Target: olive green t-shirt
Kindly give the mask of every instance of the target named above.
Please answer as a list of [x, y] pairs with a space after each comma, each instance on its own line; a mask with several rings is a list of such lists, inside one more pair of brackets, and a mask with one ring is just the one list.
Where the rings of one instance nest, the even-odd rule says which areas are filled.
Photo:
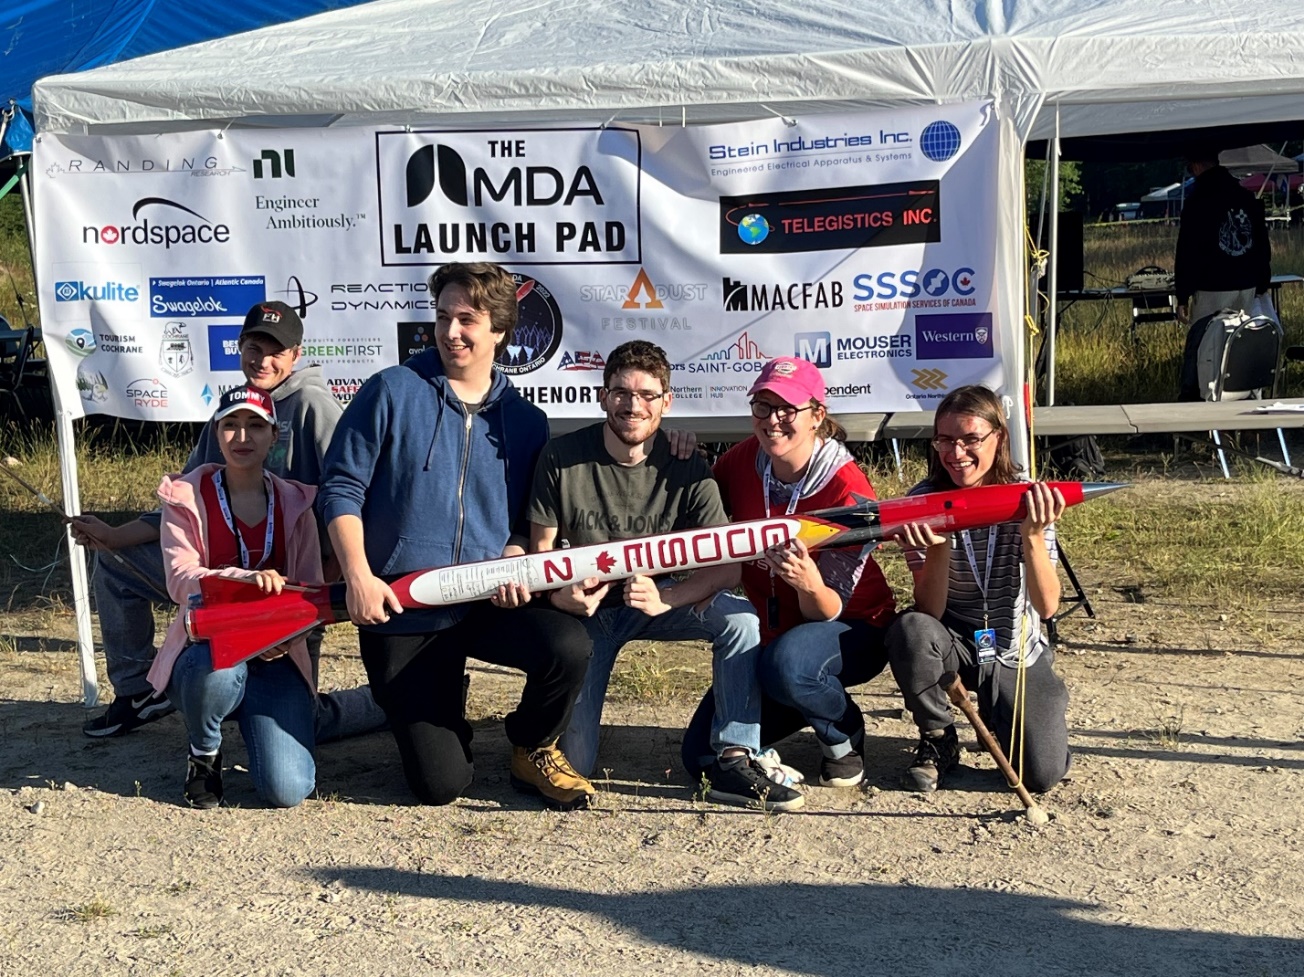
[[613, 460], [603, 442], [603, 422], [551, 440], [539, 456], [527, 518], [536, 525], [559, 528], [558, 539], [579, 546], [721, 524], [728, 522], [711, 470], [699, 453], [684, 461], [672, 457], [667, 436], [659, 430], [647, 459], [635, 466], [622, 466]]

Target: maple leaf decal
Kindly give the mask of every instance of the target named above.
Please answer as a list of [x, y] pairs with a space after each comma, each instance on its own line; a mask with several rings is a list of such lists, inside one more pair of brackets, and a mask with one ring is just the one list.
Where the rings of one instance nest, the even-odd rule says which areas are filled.
[[606, 551], [604, 551], [596, 557], [596, 563], [601, 573], [604, 574], [611, 572], [617, 561]]

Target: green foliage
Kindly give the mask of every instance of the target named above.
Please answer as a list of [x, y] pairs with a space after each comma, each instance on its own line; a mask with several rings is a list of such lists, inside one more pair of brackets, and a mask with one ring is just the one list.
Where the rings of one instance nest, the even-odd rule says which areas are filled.
[[[1044, 160], [1025, 160], [1025, 180], [1027, 213], [1030, 221], [1034, 221], [1040, 210], [1043, 193], [1049, 193], [1049, 185], [1046, 179], [1047, 168]], [[1059, 172], [1059, 210], [1066, 210], [1074, 208], [1082, 196], [1081, 165], [1074, 161], [1061, 161]]]

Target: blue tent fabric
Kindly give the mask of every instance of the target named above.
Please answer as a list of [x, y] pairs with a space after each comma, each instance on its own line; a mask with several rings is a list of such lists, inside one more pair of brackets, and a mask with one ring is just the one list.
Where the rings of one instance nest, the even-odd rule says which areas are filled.
[[19, 0], [0, 9], [0, 110], [14, 110], [0, 143], [0, 159], [30, 150], [33, 133], [31, 118], [31, 91], [34, 81], [46, 75], [75, 72], [301, 18], [329, 10], [358, 5], [363, 0], [283, 0], [273, 5], [264, 0], [227, 0], [223, 4], [204, 5], [153, 0]]

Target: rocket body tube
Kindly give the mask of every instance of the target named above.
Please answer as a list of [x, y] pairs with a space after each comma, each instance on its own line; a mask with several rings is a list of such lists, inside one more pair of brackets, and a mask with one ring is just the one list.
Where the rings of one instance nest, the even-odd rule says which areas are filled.
[[[864, 501], [848, 506], [411, 572], [389, 583], [404, 608], [415, 609], [444, 606], [487, 599], [502, 585], [516, 584], [533, 593], [557, 589], [593, 578], [606, 582], [762, 559], [766, 550], [799, 539], [810, 549], [859, 544], [890, 539], [907, 523], [923, 524], [942, 534], [1023, 519], [1023, 498], [1031, 483], [1025, 482], [930, 493], [883, 501]], [[186, 612], [186, 628], [192, 640], [207, 640], [213, 646], [215, 668], [243, 660], [320, 624], [347, 620], [343, 585], [319, 586], [268, 597], [249, 584], [213, 576], [201, 580], [201, 602]], [[1051, 482], [1070, 506], [1124, 486], [1111, 483]]]

